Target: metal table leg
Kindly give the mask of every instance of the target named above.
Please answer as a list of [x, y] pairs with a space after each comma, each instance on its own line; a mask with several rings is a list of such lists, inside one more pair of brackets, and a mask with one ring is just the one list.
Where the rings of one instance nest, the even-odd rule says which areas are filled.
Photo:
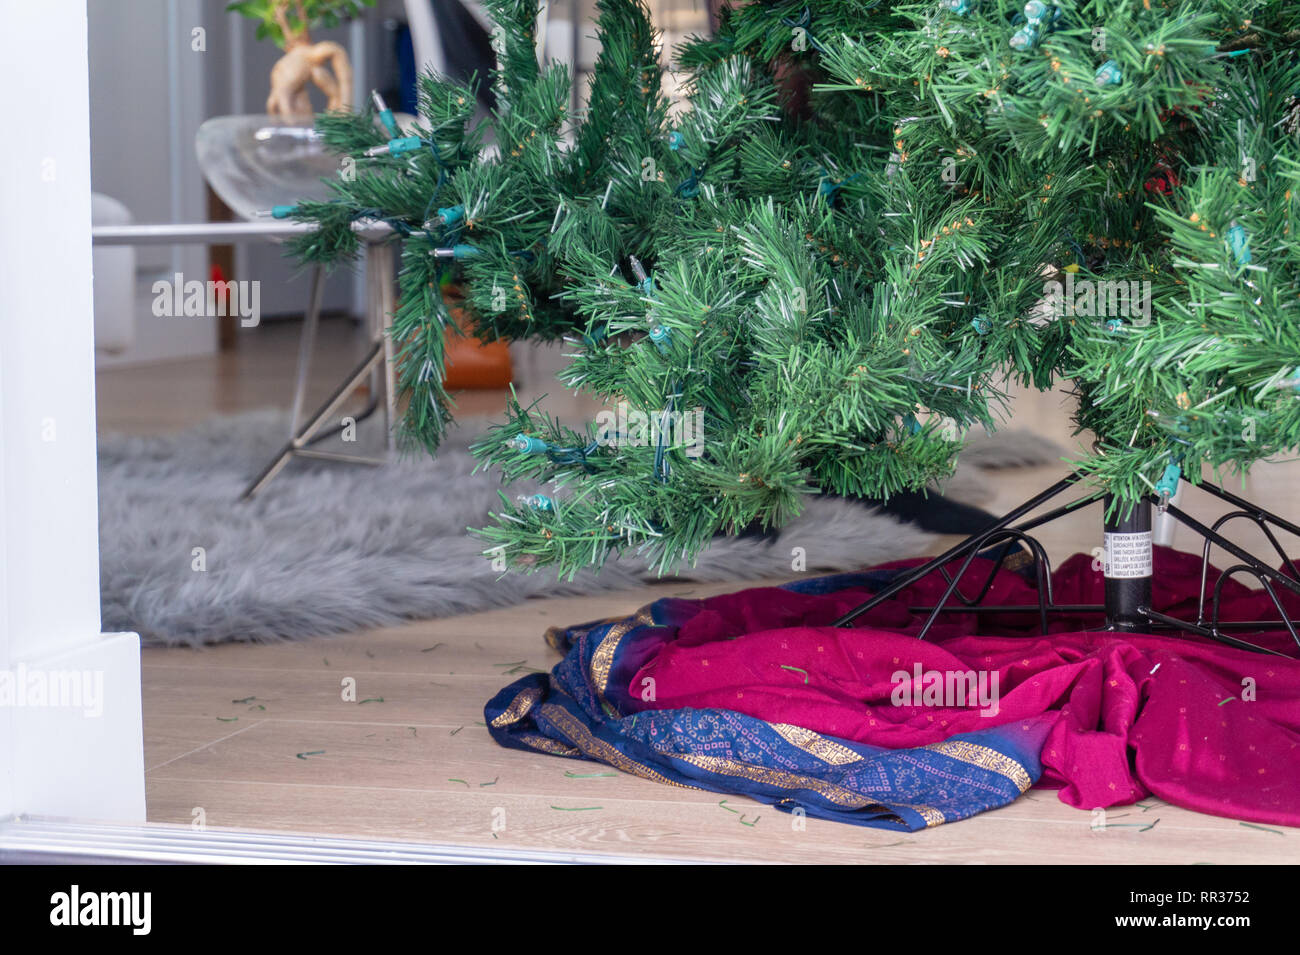
[[366, 409], [354, 419], [359, 422], [370, 416], [378, 408], [378, 391], [383, 390], [387, 452], [393, 451], [396, 398], [392, 340], [390, 334], [392, 312], [395, 304], [392, 286], [392, 247], [384, 242], [366, 243], [367, 321], [371, 344], [367, 354], [304, 424], [302, 414], [311, 357], [318, 327], [324, 275], [319, 267], [314, 273], [299, 355], [298, 373], [294, 393], [290, 439], [245, 490], [240, 499], [249, 500], [263, 488], [296, 456], [376, 466], [387, 463], [388, 458], [375, 458], [311, 449], [310, 445], [342, 430], [341, 424], [320, 433], [322, 428], [367, 377], [371, 383], [371, 398]]
[[304, 325], [300, 341], [300, 346], [291, 415], [291, 435], [298, 435], [309, 377], [311, 360], [315, 345], [319, 324], [325, 274], [324, 268], [318, 265], [313, 268], [307, 311], [304, 317]]
[[391, 324], [396, 305], [393, 281], [393, 248], [391, 244], [384, 243], [374, 246], [376, 269], [379, 274], [377, 285], [380, 295], [380, 308], [377, 316], [381, 326], [377, 334], [383, 346], [383, 390], [385, 405], [385, 426], [386, 448], [390, 455], [396, 450], [397, 398], [395, 371], [395, 349], [391, 333]]

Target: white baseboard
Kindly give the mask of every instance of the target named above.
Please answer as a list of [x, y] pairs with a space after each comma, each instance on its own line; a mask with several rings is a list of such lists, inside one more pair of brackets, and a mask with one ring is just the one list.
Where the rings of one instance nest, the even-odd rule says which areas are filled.
[[684, 861], [671, 859], [546, 850], [526, 850], [506, 846], [478, 847], [346, 839], [331, 837], [232, 830], [197, 829], [175, 825], [112, 826], [23, 817], [0, 821], [0, 864], [86, 863], [165, 864], [660, 864]]
[[[96, 634], [87, 642], [44, 656], [19, 660], [8, 665], [12, 688], [20, 673], [26, 686], [21, 697], [9, 700], [2, 710], [9, 720], [10, 787], [5, 787], [11, 806], [0, 805], [0, 815], [19, 814], [97, 819], [123, 823], [139, 823], [145, 820], [144, 766], [141, 715], [141, 681], [139, 639], [135, 633]], [[73, 705], [51, 705], [49, 687], [62, 676], [82, 675], [95, 690]], [[48, 698], [43, 705], [35, 695], [35, 685], [45, 681]]]

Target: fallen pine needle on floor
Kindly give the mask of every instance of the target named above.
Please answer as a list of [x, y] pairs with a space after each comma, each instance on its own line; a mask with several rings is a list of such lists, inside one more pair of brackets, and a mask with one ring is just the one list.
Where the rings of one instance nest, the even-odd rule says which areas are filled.
[[1285, 836], [1285, 832], [1260, 825], [1254, 824], [1247, 822], [1240, 822], [1239, 825], [1246, 827]]

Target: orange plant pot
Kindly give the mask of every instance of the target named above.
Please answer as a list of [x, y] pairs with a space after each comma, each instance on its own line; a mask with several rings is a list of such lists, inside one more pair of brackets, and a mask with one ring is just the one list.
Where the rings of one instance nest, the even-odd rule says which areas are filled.
[[471, 325], [460, 304], [462, 297], [454, 287], [444, 288], [444, 298], [454, 321], [462, 333], [458, 334], [449, 328], [445, 334], [445, 368], [444, 387], [449, 391], [483, 389], [498, 389], [507, 387], [513, 379], [513, 370], [507, 341], [500, 340], [484, 343], [469, 332]]

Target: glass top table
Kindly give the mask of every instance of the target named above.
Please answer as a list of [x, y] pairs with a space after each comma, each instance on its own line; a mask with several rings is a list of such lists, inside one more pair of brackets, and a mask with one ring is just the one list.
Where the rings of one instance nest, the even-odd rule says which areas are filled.
[[[344, 158], [328, 149], [312, 127], [299, 120], [261, 114], [212, 117], [202, 124], [195, 139], [199, 167], [212, 189], [236, 215], [248, 221], [276, 206], [333, 197], [328, 181], [341, 173]], [[392, 246], [383, 240], [391, 232], [385, 224], [360, 222], [353, 225], [366, 236], [365, 248], [368, 322], [371, 330], [371, 349], [363, 360], [338, 386], [320, 408], [304, 418], [307, 377], [319, 319], [324, 270], [316, 266], [305, 316], [291, 415], [291, 435], [287, 443], [247, 488], [242, 497], [251, 498], [295, 456], [374, 464], [384, 461], [314, 449], [310, 446], [338, 431], [340, 426], [326, 427], [349, 395], [369, 377], [371, 381], [369, 404], [352, 419], [358, 422], [376, 410], [382, 393], [387, 449], [393, 451], [392, 426], [396, 417], [392, 343], [388, 331], [395, 302], [392, 286], [394, 263]], [[247, 228], [266, 228], [266, 238], [276, 238], [311, 226], [305, 223], [261, 221], [241, 223]], [[394, 117], [403, 129], [416, 119], [406, 113]]]
[[[301, 200], [329, 199], [332, 194], [325, 180], [335, 177], [341, 172], [343, 158], [328, 149], [313, 128], [299, 120], [264, 114], [220, 116], [208, 119], [200, 126], [196, 138], [196, 152], [201, 171], [218, 196], [240, 217], [250, 219], [276, 205], [289, 205]], [[403, 131], [416, 120], [411, 114], [397, 113], [394, 118]]]
[[340, 157], [328, 150], [312, 127], [283, 117], [254, 114], [213, 117], [202, 124], [196, 136], [196, 151], [201, 172], [218, 196], [240, 217], [251, 220], [260, 211], [306, 199], [318, 200], [330, 198], [331, 192], [324, 180], [337, 175], [340, 169]]

